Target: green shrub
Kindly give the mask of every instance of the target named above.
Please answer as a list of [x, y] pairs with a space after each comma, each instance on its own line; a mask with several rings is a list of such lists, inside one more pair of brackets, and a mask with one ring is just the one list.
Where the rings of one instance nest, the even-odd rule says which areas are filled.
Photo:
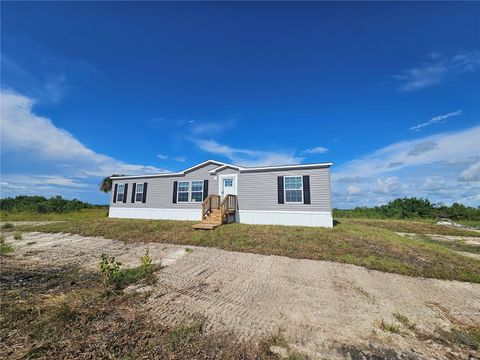
[[455, 220], [480, 220], [480, 208], [468, 207], [458, 203], [454, 203], [450, 207], [442, 204], [433, 204], [427, 199], [417, 198], [414, 197], [410, 198], [399, 198], [391, 201], [385, 205], [370, 207], [357, 207], [353, 209], [346, 210], [340, 209], [334, 209], [334, 217], [361, 218], [373, 218], [396, 219], [411, 219], [445, 217]]
[[14, 225], [10, 223], [6, 223], [2, 225], [2, 228], [5, 229], [10, 229], [14, 228]]
[[76, 199], [70, 200], [64, 199], [60, 196], [55, 196], [47, 199], [47, 198], [40, 196], [17, 196], [16, 198], [10, 198], [0, 199], [0, 210], [8, 212], [32, 212], [41, 214], [48, 213], [64, 213], [94, 207], [94, 205]]
[[15, 232], [13, 237], [15, 241], [16, 240], [22, 240], [22, 238], [23, 238], [21, 233], [19, 232]]

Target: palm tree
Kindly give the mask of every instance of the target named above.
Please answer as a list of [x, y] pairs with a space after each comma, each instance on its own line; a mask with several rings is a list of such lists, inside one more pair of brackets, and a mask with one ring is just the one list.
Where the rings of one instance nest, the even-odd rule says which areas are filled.
[[100, 191], [107, 193], [112, 191], [112, 182], [111, 177], [121, 176], [123, 175], [119, 175], [113, 174], [115, 175], [108, 176], [103, 179], [99, 186]]

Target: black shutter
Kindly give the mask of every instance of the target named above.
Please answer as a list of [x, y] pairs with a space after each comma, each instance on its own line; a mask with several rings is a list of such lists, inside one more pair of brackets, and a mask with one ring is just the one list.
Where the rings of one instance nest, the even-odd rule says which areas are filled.
[[310, 184], [309, 177], [308, 175], [304, 175], [303, 178], [303, 190], [304, 200], [304, 204], [311, 204], [310, 191]]
[[131, 203], [135, 203], [136, 191], [136, 183], [133, 183], [132, 186], [132, 190]]
[[205, 200], [208, 196], [208, 180], [204, 180], [203, 187], [203, 200]]
[[175, 203], [177, 203], [177, 190], [178, 182], [176, 181], [174, 181], [173, 186], [173, 198], [172, 202]]
[[128, 191], [128, 184], [125, 184], [124, 188], [123, 203], [126, 203]]
[[282, 176], [278, 176], [277, 179], [278, 200], [278, 204], [284, 204], [284, 177]]
[[146, 203], [147, 188], [147, 184], [146, 181], [143, 185], [143, 190], [142, 203]]
[[116, 203], [117, 199], [117, 194], [118, 184], [115, 184], [114, 186], [113, 199], [113, 203]]

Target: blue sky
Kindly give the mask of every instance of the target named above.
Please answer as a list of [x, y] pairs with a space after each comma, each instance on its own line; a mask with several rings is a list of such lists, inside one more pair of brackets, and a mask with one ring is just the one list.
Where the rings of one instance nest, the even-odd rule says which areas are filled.
[[457, 201], [476, 206], [480, 205], [480, 3], [361, 3], [217, 2], [213, 3], [105, 2], [1, 2], [1, 137], [1, 197], [19, 194], [61, 195], [106, 204], [109, 198], [96, 190], [101, 177], [115, 173], [146, 173], [180, 170], [210, 158], [245, 165], [297, 163], [333, 161], [332, 175], [335, 207], [380, 204], [399, 196], [420, 196], [447, 203]]

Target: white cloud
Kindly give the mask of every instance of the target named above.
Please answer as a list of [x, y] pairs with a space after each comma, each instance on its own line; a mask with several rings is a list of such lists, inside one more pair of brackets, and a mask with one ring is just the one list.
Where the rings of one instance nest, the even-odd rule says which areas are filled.
[[278, 151], [251, 150], [247, 149], [233, 148], [229, 146], [220, 144], [213, 140], [194, 139], [193, 142], [203, 151], [216, 155], [224, 156], [237, 165], [248, 166], [291, 164], [300, 163], [303, 158], [301, 157], [295, 156], [293, 152]]
[[325, 147], [321, 146], [317, 146], [317, 147], [307, 149], [302, 152], [304, 154], [323, 154], [327, 152], [328, 152], [329, 149]]
[[430, 53], [430, 62], [423, 63], [419, 66], [405, 70], [400, 74], [393, 77], [400, 82], [400, 90], [405, 91], [411, 91], [418, 90], [441, 83], [449, 76], [462, 73], [475, 71], [480, 68], [480, 51], [473, 51], [469, 52], [462, 52], [450, 57], [446, 57], [439, 53]]
[[350, 195], [358, 195], [362, 193], [362, 189], [360, 187], [353, 185], [349, 186], [348, 186], [347, 190], [347, 194]]
[[[410, 151], [408, 151], [407, 155], [410, 156], [417, 156], [427, 152], [432, 151], [438, 148], [438, 144], [433, 141], [427, 140], [422, 142], [416, 143]], [[396, 162], [398, 163], [392, 163], [388, 166], [392, 168], [391, 164], [400, 164], [400, 162]]]
[[[77, 179], [86, 179], [90, 177], [101, 177], [116, 174], [147, 173], [157, 173], [164, 170], [155, 167], [126, 163], [103, 154], [98, 153], [88, 148], [66, 130], [56, 127], [50, 119], [34, 114], [33, 107], [35, 102], [32, 98], [10, 91], [2, 90], [0, 98], [1, 106], [1, 134], [2, 168], [2, 179], [11, 178], [7, 181], [12, 187], [17, 183], [22, 183], [22, 186], [35, 186], [39, 185], [76, 188], [83, 187]], [[5, 171], [5, 163], [13, 165], [14, 158], [16, 162], [23, 164], [23, 174], [14, 174]], [[41, 170], [45, 175], [35, 175]], [[28, 176], [28, 181], [22, 176]]]
[[[414, 140], [399, 142], [380, 149], [339, 166], [336, 172], [336, 177], [346, 177], [372, 175], [380, 174], [402, 169], [407, 167], [431, 164], [437, 162], [443, 162], [458, 163], [462, 161], [471, 161], [472, 157], [479, 155], [478, 144], [480, 140], [480, 127], [474, 127], [462, 131], [442, 133]], [[389, 165], [393, 163], [398, 165], [392, 169]], [[420, 151], [422, 147], [425, 151]], [[424, 147], [426, 143], [428, 146]]]
[[186, 157], [185, 156], [171, 157], [170, 157], [166, 155], [161, 154], [157, 154], [157, 157], [162, 160], [165, 160], [172, 159], [179, 162], [183, 162], [186, 161]]
[[389, 194], [396, 193], [402, 189], [402, 187], [398, 177], [392, 176], [393, 177], [381, 178], [377, 178], [376, 181], [375, 191], [380, 193]]
[[445, 120], [453, 116], [457, 116], [462, 115], [462, 110], [458, 110], [453, 112], [452, 112], [442, 115], [436, 116], [432, 118], [428, 121], [417, 125], [412, 127], [410, 127], [410, 130], [416, 131], [420, 130], [420, 129], [434, 124], [439, 123], [445, 122]]
[[193, 137], [200, 136], [204, 135], [209, 136], [229, 130], [235, 127], [236, 123], [236, 119], [228, 119], [220, 121], [209, 121], [189, 120], [188, 122], [189, 126], [189, 130]]
[[[480, 177], [480, 153], [479, 149], [480, 137], [480, 127], [474, 127], [462, 131], [442, 133], [414, 140], [398, 142], [332, 168], [332, 183], [335, 191], [334, 204], [338, 207], [349, 207], [359, 205], [376, 205], [400, 196], [409, 196], [426, 197], [435, 202], [451, 203], [456, 201], [475, 206], [479, 206], [474, 197], [480, 192], [480, 185], [478, 181]], [[362, 197], [350, 197], [351, 193], [350, 185], [357, 182], [362, 184]]]
[[430, 64], [420, 67], [410, 69], [406, 70], [400, 75], [395, 76], [395, 78], [403, 82], [403, 85], [401, 85], [400, 90], [404, 91], [408, 91], [417, 90], [434, 85], [440, 83], [443, 79], [448, 69], [445, 65], [440, 63], [441, 64]]
[[461, 172], [459, 180], [462, 181], [480, 181], [480, 161], [473, 164], [463, 171]]

